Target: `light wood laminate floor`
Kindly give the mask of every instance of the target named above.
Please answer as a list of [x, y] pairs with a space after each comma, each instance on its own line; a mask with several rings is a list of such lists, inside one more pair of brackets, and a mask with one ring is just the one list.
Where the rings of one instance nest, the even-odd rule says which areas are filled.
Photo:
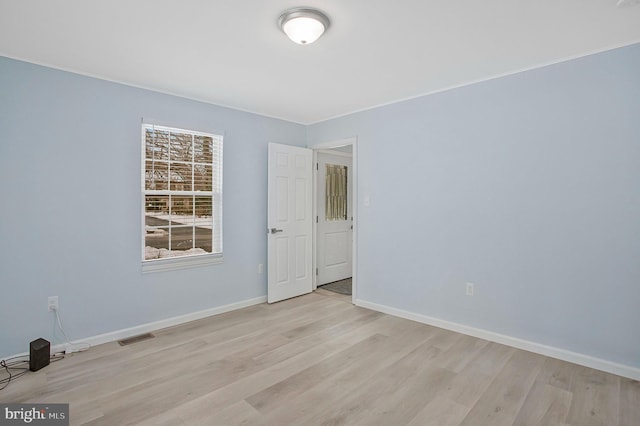
[[0, 392], [0, 402], [70, 403], [71, 424], [102, 425], [409, 425], [640, 425], [640, 382], [490, 342], [352, 306], [349, 297], [320, 291], [273, 305], [262, 304], [155, 332], [156, 337], [123, 347], [114, 342], [72, 355], [39, 371], [25, 375]]

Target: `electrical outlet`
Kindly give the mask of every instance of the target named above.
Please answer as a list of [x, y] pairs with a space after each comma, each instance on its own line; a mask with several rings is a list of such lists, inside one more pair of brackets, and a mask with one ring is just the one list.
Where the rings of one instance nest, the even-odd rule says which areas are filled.
[[474, 284], [472, 283], [466, 283], [466, 295], [469, 296], [473, 296], [474, 294]]
[[259, 264], [258, 265], [258, 274], [262, 274], [263, 272], [263, 264], [261, 263]]
[[58, 296], [52, 296], [48, 297], [48, 311], [53, 311], [58, 310], [59, 305], [58, 300]]

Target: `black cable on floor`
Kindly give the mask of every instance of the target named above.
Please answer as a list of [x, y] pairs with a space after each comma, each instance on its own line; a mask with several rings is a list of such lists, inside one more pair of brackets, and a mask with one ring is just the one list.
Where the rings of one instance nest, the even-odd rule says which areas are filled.
[[[18, 356], [4, 360], [0, 360], [0, 368], [4, 368], [8, 376], [4, 378], [0, 379], [0, 392], [7, 387], [11, 381], [13, 381], [29, 372], [29, 358], [25, 359], [20, 359], [26, 356]], [[50, 356], [50, 362], [57, 362], [64, 358], [64, 353], [56, 353]], [[13, 370], [18, 370], [18, 373], [13, 373]], [[18, 366], [22, 364], [26, 366]]]

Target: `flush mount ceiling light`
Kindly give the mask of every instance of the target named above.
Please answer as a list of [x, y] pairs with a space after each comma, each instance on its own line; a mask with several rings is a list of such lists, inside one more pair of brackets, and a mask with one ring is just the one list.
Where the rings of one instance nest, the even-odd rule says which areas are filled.
[[329, 26], [330, 22], [327, 16], [318, 10], [309, 8], [295, 8], [285, 11], [279, 18], [278, 23], [283, 32], [294, 42], [300, 44], [310, 44], [317, 40], [326, 30]]

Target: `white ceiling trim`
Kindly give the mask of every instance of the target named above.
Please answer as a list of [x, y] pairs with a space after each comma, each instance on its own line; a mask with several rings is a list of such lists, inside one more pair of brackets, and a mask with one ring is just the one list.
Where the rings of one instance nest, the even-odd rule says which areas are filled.
[[638, 40], [617, 45], [610, 47], [594, 50], [583, 54], [575, 55], [552, 61], [495, 75], [442, 88], [421, 94], [396, 100], [349, 112], [311, 123], [299, 123], [302, 124], [311, 125], [347, 116], [361, 112], [368, 111], [377, 108], [412, 100], [423, 97], [456, 89], [467, 86], [521, 73], [538, 69], [573, 60], [632, 45], [640, 43], [640, 38]]

